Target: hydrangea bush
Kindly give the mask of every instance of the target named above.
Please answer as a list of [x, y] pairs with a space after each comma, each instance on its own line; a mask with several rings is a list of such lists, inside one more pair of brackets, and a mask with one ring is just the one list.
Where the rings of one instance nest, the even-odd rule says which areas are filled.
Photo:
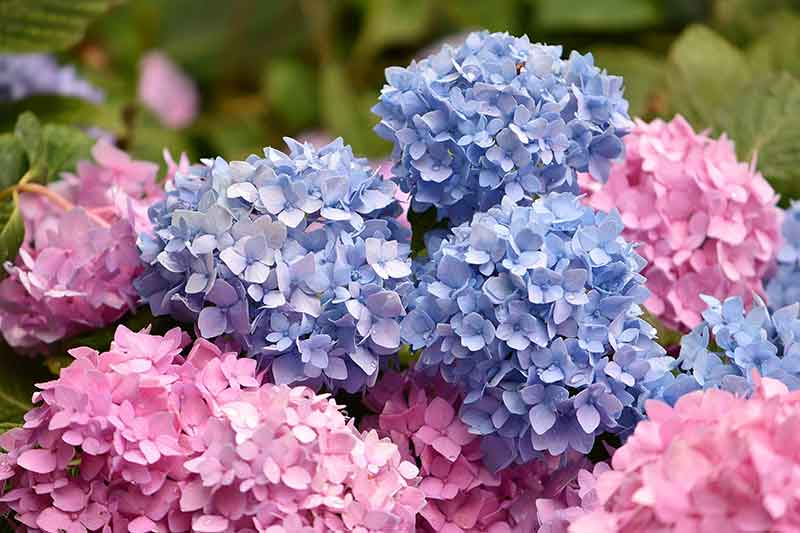
[[577, 191], [576, 172], [589, 172], [603, 182], [608, 175], [610, 162], [624, 157], [622, 138], [631, 126], [621, 77], [610, 76], [595, 65], [592, 55], [573, 52], [563, 60], [561, 47], [531, 43], [527, 36], [518, 38], [505, 33], [474, 32], [456, 48], [446, 44], [440, 52], [404, 68], [392, 67], [386, 70], [387, 85], [382, 89], [379, 103], [372, 110], [382, 119], [375, 132], [394, 143], [394, 170], [406, 192], [410, 192], [415, 212], [434, 207], [439, 218], [449, 218], [454, 225], [467, 221], [477, 209], [484, 210], [498, 203], [504, 194], [517, 201], [529, 195], [568, 190]]
[[621, 236], [622, 225], [617, 215], [594, 212], [571, 193], [551, 193], [527, 207], [516, 206], [510, 199], [458, 227], [438, 242], [428, 239], [429, 259], [418, 267], [418, 287], [409, 297], [409, 311], [402, 324], [402, 337], [415, 349], [421, 349], [418, 367], [440, 372], [445, 380], [458, 386], [465, 394], [459, 415], [472, 433], [484, 436], [486, 462], [497, 470], [516, 461], [525, 463], [545, 451], [556, 456], [568, 450], [589, 453], [597, 433], [629, 431], [641, 416], [640, 395], [667, 370], [671, 360], [654, 340], [655, 330], [640, 318], [640, 305], [648, 296], [640, 272], [645, 262]]
[[607, 185], [587, 179], [588, 203], [597, 210], [619, 210], [625, 228], [624, 235], [628, 240], [641, 243], [640, 252], [649, 263], [643, 271], [652, 296], [646, 303], [647, 309], [669, 326], [687, 331], [699, 324], [705, 304], [698, 295], [705, 294], [721, 299], [737, 295], [749, 302], [753, 292], [763, 294], [762, 279], [770, 266], [780, 242], [780, 211], [776, 206], [777, 194], [752, 164], [737, 161], [733, 143], [724, 136], [715, 140], [706, 133], [695, 133], [686, 120], [678, 116], [669, 122], [658, 120], [648, 123], [637, 121], [633, 132], [625, 138], [626, 160], [613, 166]]
[[300, 383], [353, 392], [375, 383], [379, 370], [400, 348], [400, 322], [406, 311], [401, 296], [410, 289], [409, 232], [394, 218], [402, 212], [395, 198], [396, 185], [376, 172], [339, 139], [319, 149], [286, 138], [290, 151], [288, 155], [272, 148], [265, 149], [265, 159], [254, 156], [230, 164], [218, 157], [177, 175], [164, 200], [152, 206], [150, 213], [155, 232], [142, 234], [138, 245], [147, 269], [136, 285], [155, 315], [169, 314], [196, 323], [200, 334], [207, 339], [229, 334], [269, 368], [275, 383]]
[[[139, 297], [132, 282], [143, 270], [136, 251], [136, 233], [151, 227], [146, 213], [149, 206], [163, 196], [163, 190], [156, 181], [158, 170], [157, 164], [135, 160], [102, 139], [91, 151], [95, 162], [79, 162], [76, 174], [69, 174], [46, 188], [39, 186], [21, 195], [21, 211], [26, 230], [23, 245], [15, 262], [4, 265], [9, 276], [0, 281], [0, 329], [6, 342], [13, 347], [38, 350], [59, 339], [110, 324], [137, 306]], [[177, 165], [169, 159], [169, 176], [177, 170]], [[188, 169], [188, 162], [183, 158], [182, 166]]]
[[262, 531], [273, 533], [315, 533], [323, 531], [382, 532], [411, 533], [415, 515], [425, 502], [421, 491], [409, 485], [418, 473], [416, 466], [402, 460], [397, 446], [373, 432], [361, 434], [350, 425], [335, 402], [306, 388], [260, 384], [254, 359], [238, 359], [235, 353], [224, 354], [207, 340], [198, 340], [184, 358], [181, 351], [189, 339], [176, 328], [161, 337], [119, 328], [110, 349], [102, 354], [85, 347], [70, 351], [75, 360], [56, 380], [42, 384], [34, 397], [37, 406], [26, 415], [24, 426], [5, 433], [0, 440], [3, 450], [0, 475], [7, 485], [1, 500], [15, 513], [15, 518], [30, 530], [57, 533], [65, 531], [195, 532]]
[[569, 533], [608, 533], [710, 531], [748, 532], [753, 531], [793, 531], [800, 528], [798, 492], [798, 442], [797, 422], [800, 416], [800, 392], [789, 393], [781, 382], [756, 379], [756, 394], [749, 400], [722, 390], [698, 391], [681, 398], [674, 408], [654, 401], [646, 406], [650, 419], [640, 423], [627, 443], [616, 451], [612, 459], [613, 470], [600, 473], [595, 482], [597, 498], [586, 512], [573, 516]]
[[[27, 116], [5, 140], [8, 171], [0, 197], [0, 249], [7, 258], [23, 243], [0, 283], [0, 332], [15, 351], [55, 351], [54, 341], [112, 324], [141, 304], [190, 326], [161, 336], [113, 325], [86, 340], [93, 344], [116, 328], [113, 342], [103, 354], [86, 346], [69, 351], [73, 360], [52, 380], [38, 385], [22, 424], [0, 436], [0, 511], [31, 532], [370, 533], [579, 533], [800, 531], [798, 441], [800, 372], [799, 205], [781, 213], [775, 193], [753, 165], [738, 162], [730, 140], [694, 132], [684, 119], [631, 122], [621, 80], [596, 66], [592, 57], [500, 33], [477, 32], [404, 68], [390, 67], [375, 112], [381, 119], [375, 131], [394, 144], [391, 159], [376, 169], [341, 140], [312, 143], [285, 139], [289, 151], [268, 148], [239, 162], [205, 158], [199, 166], [167, 157], [167, 179], [160, 185], [157, 164], [134, 160], [105, 139], [74, 172], [46, 185], [36, 182], [44, 168], [70, 160], [73, 142]], [[97, 100], [102, 95], [47, 55], [0, 56], [0, 101], [47, 93]], [[139, 98], [169, 128], [185, 128], [197, 113], [197, 88], [161, 53], [152, 51], [141, 62]], [[667, 356], [643, 307], [663, 325], [685, 331], [677, 357]], [[268, 76], [286, 99], [287, 64], [278, 62]], [[16, 412], [26, 399], [2, 398]], [[425, 217], [405, 217], [409, 206]]]

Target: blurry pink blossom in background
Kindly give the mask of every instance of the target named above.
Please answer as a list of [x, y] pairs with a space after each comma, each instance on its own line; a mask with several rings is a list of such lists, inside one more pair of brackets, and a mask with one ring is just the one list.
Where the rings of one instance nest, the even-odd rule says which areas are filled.
[[[5, 263], [8, 277], [0, 281], [0, 329], [7, 343], [13, 347], [38, 349], [57, 340], [94, 328], [102, 327], [118, 319], [136, 306], [139, 298], [131, 282], [142, 270], [136, 246], [136, 234], [151, 227], [146, 213], [149, 206], [164, 194], [157, 180], [158, 164], [135, 160], [106, 141], [101, 139], [92, 150], [93, 161], [78, 162], [76, 174], [65, 174], [62, 180], [40, 188], [40, 193], [22, 193], [20, 204], [26, 231], [24, 242], [14, 263]], [[179, 167], [169, 158], [169, 177]], [[183, 155], [180, 165], [186, 169], [189, 163]]]
[[151, 51], [144, 56], [140, 63], [140, 76], [138, 88], [138, 98], [145, 106], [158, 116], [159, 120], [168, 128], [177, 129], [183, 128], [192, 123], [198, 113], [199, 99], [198, 92], [194, 82], [164, 53], [160, 51]]

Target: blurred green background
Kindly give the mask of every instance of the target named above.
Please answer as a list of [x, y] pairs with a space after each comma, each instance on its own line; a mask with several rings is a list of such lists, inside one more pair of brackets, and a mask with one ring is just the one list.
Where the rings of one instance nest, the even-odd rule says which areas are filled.
[[[625, 77], [632, 115], [650, 118], [682, 112], [696, 127], [730, 131], [743, 157], [751, 157], [756, 150], [777, 152], [761, 158], [765, 175], [783, 184], [776, 188], [797, 197], [799, 129], [794, 119], [800, 119], [800, 0], [229, 0], [221, 3], [192, 0], [105, 0], [112, 8], [92, 21], [83, 40], [63, 53], [63, 60], [77, 63], [81, 73], [107, 92], [107, 102], [100, 106], [74, 105], [67, 99], [41, 99], [0, 111], [8, 130], [22, 108], [33, 108], [43, 121], [71, 121], [99, 125], [114, 132], [123, 146], [142, 158], [159, 160], [162, 148], [188, 152], [192, 158], [220, 154], [230, 159], [241, 158], [267, 145], [282, 146], [281, 138], [315, 130], [343, 136], [360, 154], [375, 157], [385, 155], [390, 147], [370, 131], [377, 120], [370, 112], [382, 85], [385, 66], [406, 64], [450, 38], [478, 28], [528, 35], [534, 40], [594, 53], [598, 64]], [[150, 49], [162, 49], [196, 81], [202, 94], [199, 119], [183, 131], [168, 130], [134, 102], [139, 60]], [[795, 128], [787, 135], [784, 126], [794, 122]], [[751, 123], [769, 116], [767, 124]], [[752, 118], [742, 124], [742, 114]], [[778, 101], [767, 98], [778, 92]]]

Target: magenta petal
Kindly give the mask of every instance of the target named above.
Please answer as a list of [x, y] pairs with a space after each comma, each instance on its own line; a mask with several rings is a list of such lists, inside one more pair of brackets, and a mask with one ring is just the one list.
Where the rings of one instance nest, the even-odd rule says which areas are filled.
[[40, 474], [45, 474], [54, 471], [56, 467], [56, 457], [53, 451], [45, 449], [33, 449], [22, 453], [17, 460], [17, 464], [24, 469]]

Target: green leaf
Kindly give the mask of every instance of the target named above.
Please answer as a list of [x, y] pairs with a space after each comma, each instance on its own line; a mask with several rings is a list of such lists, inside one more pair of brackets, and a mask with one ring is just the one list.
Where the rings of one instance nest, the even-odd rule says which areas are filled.
[[638, 48], [614, 46], [602, 46], [592, 49], [596, 65], [614, 75], [623, 76], [625, 85], [625, 96], [628, 100], [630, 105], [629, 110], [631, 116], [646, 117], [659, 113], [663, 104], [660, 99], [665, 77], [665, 69], [663, 61], [655, 55]]
[[[18, 195], [15, 191], [12, 195], [0, 200], [0, 265], [6, 261], [13, 261], [16, 257], [25, 235], [23, 220], [19, 210], [18, 199]], [[4, 269], [1, 271], [3, 276], [6, 274]]]
[[765, 74], [781, 71], [785, 71], [800, 78], [800, 16], [793, 14], [780, 14], [771, 19], [769, 31], [764, 32], [761, 36], [747, 51], [747, 55], [754, 72]]
[[388, 145], [371, 131], [376, 119], [369, 110], [375, 101], [375, 97], [372, 93], [362, 98], [354, 91], [341, 64], [331, 63], [322, 66], [320, 91], [321, 99], [321, 115], [323, 124], [328, 132], [334, 136], [341, 136], [352, 145], [356, 153], [367, 155], [379, 155], [387, 153], [389, 149]]
[[0, 349], [0, 424], [20, 424], [23, 416], [32, 407], [31, 398], [36, 384], [52, 379], [40, 359], [21, 357], [4, 344]]
[[46, 174], [40, 177], [39, 181], [46, 183], [57, 177], [62, 172], [74, 169], [77, 161], [88, 159], [94, 140], [80, 130], [74, 127], [55, 124], [48, 124], [43, 127], [43, 139], [45, 148], [46, 166]]
[[355, 55], [364, 58], [374, 57], [382, 50], [390, 46], [414, 44], [426, 33], [433, 19], [433, 0], [369, 0], [365, 5], [366, 11], [361, 33], [355, 48]]
[[14, 131], [15, 135], [20, 142], [26, 153], [30, 166], [40, 165], [44, 163], [43, 151], [44, 147], [41, 124], [35, 115], [30, 112], [24, 112], [18, 118]]
[[120, 132], [123, 128], [121, 106], [107, 103], [97, 104], [73, 97], [54, 95], [38, 95], [14, 102], [5, 102], [0, 104], [0, 131], [12, 128], [18, 116], [24, 112], [29, 111], [33, 113], [44, 123], [57, 123], [85, 127], [99, 127], [114, 133]]
[[83, 36], [88, 25], [94, 18], [107, 10], [115, 0], [0, 0], [0, 52], [27, 52], [63, 50], [77, 43]]
[[13, 185], [21, 178], [27, 167], [27, 160], [24, 148], [15, 135], [8, 133], [4, 134], [0, 134], [0, 189], [4, 189]]
[[50, 365], [58, 367], [67, 366], [62, 355], [72, 348], [85, 346], [101, 352], [108, 351], [110, 344], [114, 337], [114, 333], [119, 325], [123, 325], [133, 331], [137, 332], [148, 326], [151, 326], [151, 334], [162, 335], [177, 324], [169, 317], [154, 317], [148, 308], [142, 308], [134, 314], [127, 316], [113, 324], [100, 329], [94, 330], [65, 339], [58, 343], [58, 348], [52, 351], [57, 355], [51, 359]]
[[665, 17], [663, 4], [655, 0], [533, 0], [535, 8], [535, 24], [546, 31], [629, 31], [658, 25]]
[[520, 28], [520, 19], [517, 12], [518, 4], [511, 2], [477, 2], [473, 0], [439, 0], [436, 5], [445, 12], [447, 16], [462, 29], [467, 28], [482, 28], [492, 31], [508, 31], [514, 33]]
[[740, 90], [720, 112], [715, 125], [717, 130], [726, 132], [735, 142], [740, 159], [748, 161], [756, 156], [758, 168], [783, 197], [783, 203], [787, 204], [790, 199], [800, 197], [800, 111], [800, 81], [786, 73], [759, 79]]
[[263, 85], [263, 92], [270, 106], [270, 112], [281, 118], [292, 130], [299, 130], [313, 124], [318, 114], [318, 105], [317, 82], [314, 71], [307, 65], [298, 60], [286, 59], [277, 59], [270, 62], [266, 67]]
[[669, 56], [668, 84], [670, 91], [670, 104], [673, 111], [682, 114], [697, 128], [704, 128], [714, 124], [716, 111], [730, 99], [731, 95], [748, 82], [751, 77], [750, 67], [743, 53], [709, 28], [695, 25], [685, 30], [672, 46]]

